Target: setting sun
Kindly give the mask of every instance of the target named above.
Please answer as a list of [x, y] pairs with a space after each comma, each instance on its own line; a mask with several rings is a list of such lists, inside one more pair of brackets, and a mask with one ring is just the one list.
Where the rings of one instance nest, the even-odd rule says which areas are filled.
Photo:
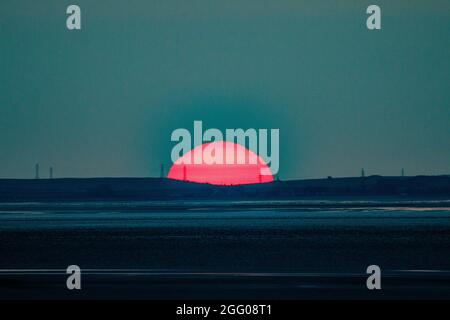
[[[265, 161], [259, 156], [252, 151], [238, 144], [230, 142], [219, 141], [219, 142], [206, 143], [193, 149], [175, 161], [168, 174], [168, 178], [177, 180], [218, 185], [235, 185], [265, 183], [273, 181], [273, 177]], [[201, 151], [202, 157], [200, 162], [194, 161], [197, 152]], [[214, 162], [212, 158], [218, 158], [224, 161], [218, 161]]]

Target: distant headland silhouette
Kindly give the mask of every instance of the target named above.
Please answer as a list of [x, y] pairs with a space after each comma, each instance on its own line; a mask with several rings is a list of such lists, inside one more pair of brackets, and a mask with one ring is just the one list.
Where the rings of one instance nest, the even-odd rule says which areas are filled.
[[277, 181], [261, 184], [233, 186], [217, 186], [177, 181], [164, 178], [72, 178], [50, 179], [0, 179], [0, 202], [55, 201], [110, 201], [159, 200], [163, 201], [178, 200], [270, 200], [295, 199], [313, 197], [354, 197], [389, 196], [414, 198], [419, 197], [431, 197], [450, 198], [450, 175], [438, 175], [436, 176], [378, 176], [335, 178]]

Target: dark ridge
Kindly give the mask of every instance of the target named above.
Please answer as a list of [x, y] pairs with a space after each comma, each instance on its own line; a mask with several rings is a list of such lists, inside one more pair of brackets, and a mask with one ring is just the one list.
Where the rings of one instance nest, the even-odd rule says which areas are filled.
[[45, 201], [95, 201], [159, 200], [163, 201], [172, 200], [260, 200], [297, 199], [315, 197], [399, 196], [412, 198], [419, 197], [437, 197], [446, 198], [450, 197], [450, 175], [441, 175], [439, 176], [390, 177], [379, 176], [281, 181], [263, 184], [235, 186], [216, 186], [177, 181], [161, 178], [100, 178], [78, 179], [73, 178], [61, 179], [0, 179], [0, 202]]

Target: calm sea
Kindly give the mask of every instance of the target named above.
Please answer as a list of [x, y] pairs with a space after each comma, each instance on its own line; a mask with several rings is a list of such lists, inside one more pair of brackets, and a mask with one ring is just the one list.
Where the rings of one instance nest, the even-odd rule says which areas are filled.
[[[266, 298], [304, 298], [450, 298], [450, 201], [317, 201], [251, 203], [247, 202], [231, 203], [197, 202], [193, 203], [113, 202], [0, 204], [0, 298], [150, 298], [154, 299], [237, 298], [259, 299]], [[66, 270], [68, 265], [79, 265], [82, 271], [82, 290], [78, 292], [66, 290]], [[382, 273], [382, 291], [369, 291], [366, 287], [366, 268], [370, 265], [379, 265]]]

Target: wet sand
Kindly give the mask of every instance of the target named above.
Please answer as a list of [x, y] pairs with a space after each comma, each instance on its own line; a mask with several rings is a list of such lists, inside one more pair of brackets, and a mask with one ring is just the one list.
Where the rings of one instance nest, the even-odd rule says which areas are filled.
[[[440, 205], [410, 205], [396, 206], [391, 204], [340, 206], [291, 206], [283, 208], [257, 206], [227, 210], [208, 205], [171, 210], [144, 207], [136, 211], [143, 204], [129, 203], [120, 205], [107, 203], [97, 205], [79, 203], [70, 205], [0, 205], [0, 298], [97, 298], [206, 299], [237, 298], [250, 299], [385, 298], [450, 298], [450, 208]], [[65, 268], [74, 263], [82, 268], [82, 291], [67, 291]], [[382, 268], [382, 290], [375, 292], [366, 289], [366, 267], [373, 263]]]

